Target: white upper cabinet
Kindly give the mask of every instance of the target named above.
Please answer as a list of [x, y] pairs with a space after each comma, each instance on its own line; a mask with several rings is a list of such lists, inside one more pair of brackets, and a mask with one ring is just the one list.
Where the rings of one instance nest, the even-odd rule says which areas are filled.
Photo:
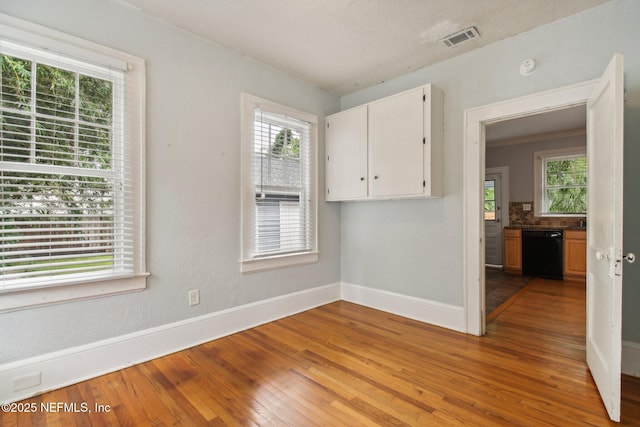
[[327, 117], [326, 148], [327, 158], [326, 179], [327, 187], [326, 200], [330, 201], [367, 199], [367, 200], [442, 196], [442, 154], [443, 150], [442, 133], [443, 120], [442, 111], [443, 96], [440, 90], [430, 84], [332, 115]]
[[423, 194], [424, 169], [423, 164], [424, 151], [423, 136], [423, 88], [410, 91], [377, 101], [369, 104], [369, 119], [368, 128], [370, 169], [373, 179], [370, 183], [370, 190], [369, 194], [373, 197], [390, 197], [417, 196]]
[[326, 165], [326, 200], [330, 201], [339, 200], [350, 200], [366, 198], [368, 194], [367, 149], [367, 109], [366, 105], [326, 117], [326, 130], [325, 135], [327, 160]]

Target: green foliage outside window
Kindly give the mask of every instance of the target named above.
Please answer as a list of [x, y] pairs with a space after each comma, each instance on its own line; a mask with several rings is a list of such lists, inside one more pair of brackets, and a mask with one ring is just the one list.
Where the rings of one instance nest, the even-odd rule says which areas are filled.
[[294, 158], [299, 158], [300, 150], [300, 139], [294, 135], [292, 129], [284, 128], [276, 134], [271, 150], [272, 154]]
[[496, 220], [496, 212], [495, 189], [495, 180], [485, 180], [484, 197], [484, 220]]
[[[71, 245], [86, 245], [91, 247], [95, 244], [86, 240], [86, 227], [94, 227], [95, 232], [99, 234], [103, 223], [105, 236], [109, 235], [109, 228], [113, 222], [113, 181], [108, 178], [82, 173], [87, 169], [108, 171], [112, 169], [113, 105], [113, 82], [95, 77], [7, 55], [0, 54], [0, 162], [72, 168], [79, 172], [65, 175], [35, 171], [29, 173], [6, 171], [0, 173], [2, 204], [0, 208], [5, 236], [20, 241], [29, 239], [39, 229], [48, 229], [53, 239], [64, 239]], [[12, 265], [37, 264], [35, 260], [25, 264], [24, 259]], [[7, 259], [13, 256], [7, 249], [3, 256]], [[74, 231], [59, 224], [70, 224]], [[67, 268], [74, 268], [73, 262], [68, 262]], [[16, 254], [15, 260], [22, 258]]]
[[545, 183], [544, 196], [548, 213], [577, 214], [585, 214], [587, 206], [587, 166], [586, 157], [565, 158], [557, 160], [550, 159], [545, 162], [544, 177]]

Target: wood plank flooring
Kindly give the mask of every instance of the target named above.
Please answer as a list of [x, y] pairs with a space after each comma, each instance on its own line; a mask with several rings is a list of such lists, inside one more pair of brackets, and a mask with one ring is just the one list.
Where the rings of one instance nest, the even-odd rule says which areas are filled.
[[[1, 426], [47, 426], [51, 425], [90, 426], [246, 426], [438, 426], [455, 425], [484, 426], [606, 426], [611, 424], [584, 362], [585, 320], [584, 284], [536, 279], [523, 295], [489, 325], [485, 338], [465, 335], [346, 302], [334, 303], [186, 350], [21, 402], [25, 404], [60, 402], [83, 404], [91, 411], [84, 413], [59, 412], [1, 413]], [[623, 381], [622, 425], [640, 425], [640, 379], [625, 377]], [[100, 404], [103, 412], [94, 410]]]

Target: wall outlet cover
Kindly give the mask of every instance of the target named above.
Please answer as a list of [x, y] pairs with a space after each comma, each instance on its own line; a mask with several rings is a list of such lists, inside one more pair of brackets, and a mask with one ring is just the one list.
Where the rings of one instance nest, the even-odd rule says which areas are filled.
[[194, 289], [196, 290], [190, 290], [188, 294], [189, 303], [189, 307], [190, 306], [198, 305], [200, 302], [200, 298], [199, 289]]

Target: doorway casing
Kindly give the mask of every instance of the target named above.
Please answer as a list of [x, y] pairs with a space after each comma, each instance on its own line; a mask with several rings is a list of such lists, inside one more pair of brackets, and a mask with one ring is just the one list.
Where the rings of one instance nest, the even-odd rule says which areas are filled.
[[593, 80], [496, 103], [465, 110], [464, 117], [463, 210], [463, 256], [464, 310], [466, 333], [480, 335], [485, 334], [484, 285], [484, 237], [483, 196], [485, 169], [485, 125], [498, 122], [567, 108], [586, 104], [587, 99], [598, 81]]

